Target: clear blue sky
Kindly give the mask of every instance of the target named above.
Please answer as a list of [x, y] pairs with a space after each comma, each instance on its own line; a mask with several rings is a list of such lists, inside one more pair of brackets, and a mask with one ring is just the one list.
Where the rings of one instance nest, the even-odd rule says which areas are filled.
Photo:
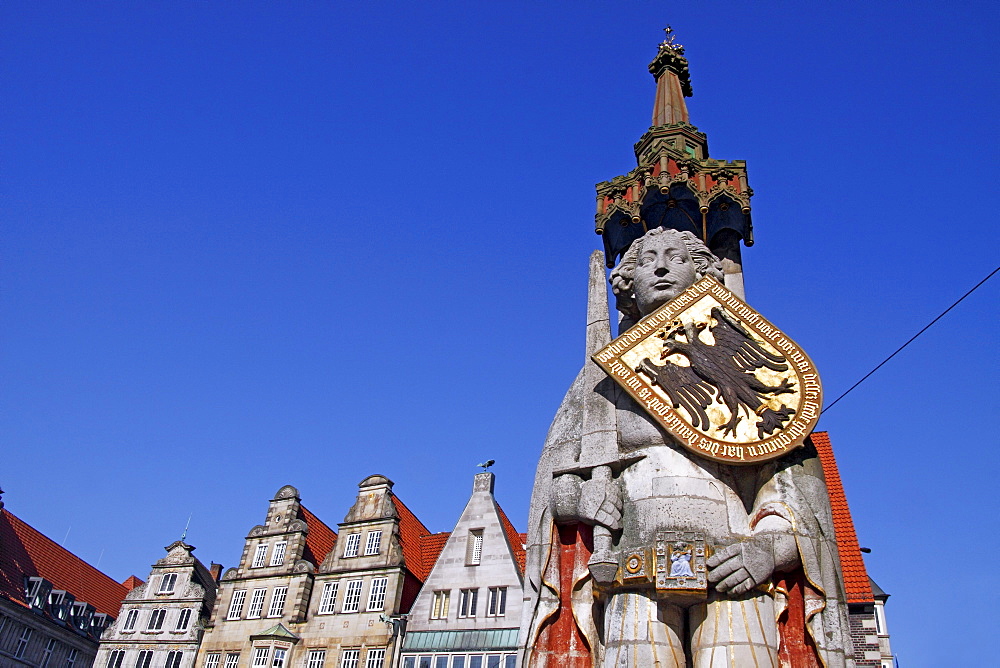
[[[582, 360], [587, 257], [593, 247], [594, 184], [633, 168], [632, 145], [648, 126], [654, 88], [646, 68], [669, 21], [688, 50], [695, 96], [688, 101], [693, 123], [708, 134], [712, 157], [748, 160], [757, 244], [744, 252], [748, 300], [807, 350], [820, 368], [828, 400], [838, 395], [998, 264], [997, 112], [998, 12], [996, 2], [940, 2], [100, 3], [7, 2], [0, 10], [2, 166], [0, 333], [2, 337], [2, 483], [8, 508], [66, 546], [120, 580], [147, 570], [193, 515], [189, 537], [202, 560], [234, 565], [248, 530], [263, 519], [267, 501], [283, 483], [298, 486], [306, 504], [332, 526], [342, 520], [363, 477], [377, 471], [395, 480], [398, 494], [432, 530], [450, 530], [470, 491], [476, 463], [494, 457], [499, 501], [523, 530], [535, 464], [550, 419]], [[998, 527], [998, 279], [994, 279], [820, 420], [830, 432], [871, 574], [889, 594], [889, 629], [902, 666], [973, 665], [992, 648], [996, 622]]]

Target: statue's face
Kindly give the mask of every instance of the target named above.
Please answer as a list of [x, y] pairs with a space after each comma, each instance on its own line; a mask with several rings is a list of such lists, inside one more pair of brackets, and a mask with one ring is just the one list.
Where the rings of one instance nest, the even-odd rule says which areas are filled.
[[678, 295], [695, 282], [696, 278], [695, 266], [682, 240], [671, 234], [663, 234], [644, 239], [633, 275], [633, 291], [639, 311], [644, 317]]

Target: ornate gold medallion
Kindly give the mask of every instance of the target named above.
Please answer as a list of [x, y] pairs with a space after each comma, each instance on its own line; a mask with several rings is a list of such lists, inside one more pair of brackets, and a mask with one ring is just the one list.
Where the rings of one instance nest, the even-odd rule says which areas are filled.
[[795, 343], [715, 279], [707, 275], [671, 301], [654, 311], [591, 358], [640, 404], [663, 427], [690, 450], [703, 457], [726, 463], [753, 463], [773, 459], [800, 445], [818, 421], [822, 398], [821, 382], [812, 361]]

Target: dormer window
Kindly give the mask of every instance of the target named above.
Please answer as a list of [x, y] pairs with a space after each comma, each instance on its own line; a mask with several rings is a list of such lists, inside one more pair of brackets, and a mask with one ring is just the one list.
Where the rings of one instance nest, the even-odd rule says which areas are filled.
[[257, 545], [251, 568], [257, 568], [264, 567], [266, 562], [266, 556], [269, 544], [263, 543]]
[[280, 541], [275, 544], [270, 561], [270, 566], [278, 566], [282, 564], [285, 556], [287, 541]]
[[169, 594], [174, 592], [177, 579], [177, 573], [169, 573], [162, 576], [161, 579], [158, 594]]
[[379, 554], [380, 550], [382, 531], [380, 530], [375, 530], [368, 533], [366, 544], [365, 555], [375, 555]]
[[92, 618], [96, 610], [93, 606], [85, 602], [77, 602], [73, 604], [71, 613], [76, 627], [80, 630], [86, 632], [90, 627]]
[[35, 576], [25, 578], [25, 601], [30, 607], [43, 610], [49, 599], [49, 596], [53, 588], [51, 583], [43, 578]]
[[358, 556], [360, 541], [360, 533], [354, 533], [347, 536], [345, 548], [343, 556], [346, 557], [354, 557]]
[[52, 615], [63, 622], [68, 620], [70, 609], [75, 601], [75, 597], [71, 594], [63, 590], [53, 590], [49, 597], [49, 609]]

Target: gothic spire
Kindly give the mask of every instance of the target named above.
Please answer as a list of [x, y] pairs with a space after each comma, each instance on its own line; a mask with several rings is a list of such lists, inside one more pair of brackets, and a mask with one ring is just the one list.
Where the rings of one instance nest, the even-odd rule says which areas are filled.
[[684, 50], [683, 45], [676, 43], [672, 28], [668, 26], [664, 30], [666, 37], [660, 44], [657, 55], [648, 67], [657, 85], [651, 124], [655, 127], [682, 123], [689, 124], [689, 115], [684, 99], [692, 95], [687, 58], [683, 58]]

